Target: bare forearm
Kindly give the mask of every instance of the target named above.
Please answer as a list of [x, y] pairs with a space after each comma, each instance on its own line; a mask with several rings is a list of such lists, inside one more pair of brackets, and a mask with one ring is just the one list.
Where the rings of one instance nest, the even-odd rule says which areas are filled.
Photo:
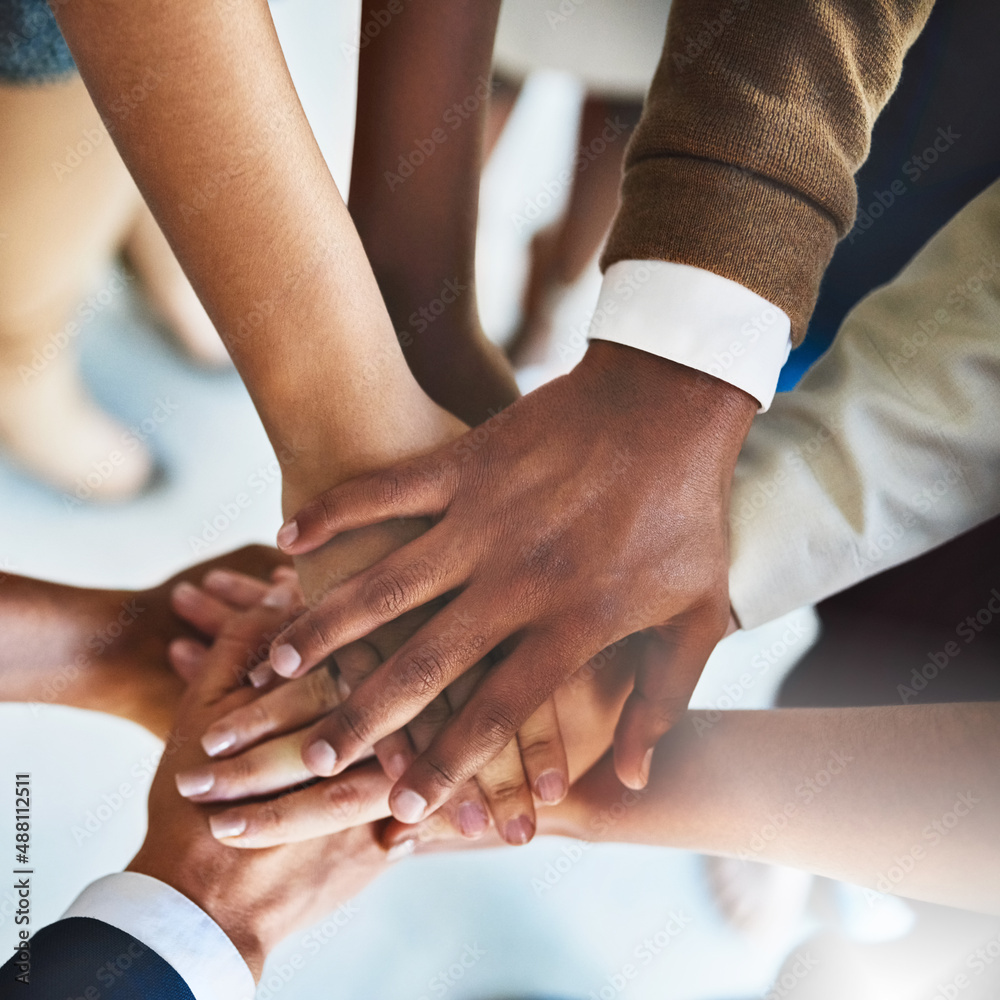
[[644, 794], [627, 791], [618, 783], [606, 759], [575, 786], [565, 822], [553, 818], [554, 830], [589, 839], [658, 844], [799, 867], [877, 889], [953, 905], [1000, 912], [1000, 857], [995, 846], [1000, 820], [1000, 705], [988, 703], [829, 710], [780, 710], [761, 712], [691, 713], [659, 743], [649, 786]]
[[[359, 239], [303, 114], [284, 63], [265, 0], [247, 0], [221, 22], [215, 7], [186, 0], [156, 0], [139, 6], [122, 0], [77, 0], [59, 7], [59, 19], [85, 80], [128, 165], [231, 352], [284, 467], [298, 463], [297, 474], [322, 456], [324, 485], [400, 456], [426, 424]], [[116, 100], [131, 93], [146, 95], [116, 117]]]
[[501, 353], [481, 334], [475, 290], [475, 241], [484, 120], [490, 93], [491, 57], [499, 4], [496, 0], [449, 0], [435, 5], [409, 5], [361, 49], [357, 124], [349, 205], [413, 374], [432, 398], [470, 423], [477, 424], [518, 396], [513, 374]]

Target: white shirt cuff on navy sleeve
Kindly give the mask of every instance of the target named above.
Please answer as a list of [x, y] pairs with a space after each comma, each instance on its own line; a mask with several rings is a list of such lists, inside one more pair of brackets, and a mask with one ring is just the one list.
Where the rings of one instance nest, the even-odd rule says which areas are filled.
[[85, 888], [62, 917], [87, 917], [99, 920], [127, 933], [159, 955], [183, 978], [196, 1000], [252, 1000], [256, 990], [253, 976], [238, 950], [218, 924], [189, 898], [157, 879], [135, 872], [122, 872], [100, 878]]
[[588, 337], [633, 347], [712, 375], [745, 391], [759, 401], [761, 413], [769, 408], [777, 387], [779, 373], [791, 350], [790, 319], [784, 311], [735, 281], [702, 269], [674, 262], [629, 260], [616, 262], [607, 269]]

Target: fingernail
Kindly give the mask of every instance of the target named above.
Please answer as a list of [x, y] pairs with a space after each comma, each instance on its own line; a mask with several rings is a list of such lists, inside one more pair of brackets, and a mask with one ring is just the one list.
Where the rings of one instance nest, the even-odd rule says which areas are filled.
[[534, 825], [527, 817], [522, 815], [507, 822], [503, 830], [503, 838], [509, 844], [516, 846], [527, 844], [531, 839], [534, 833]]
[[554, 803], [559, 801], [566, 795], [566, 785], [562, 774], [553, 768], [542, 773], [536, 781], [536, 790], [540, 799], [547, 803]]
[[416, 840], [411, 838], [395, 845], [387, 851], [387, 861], [391, 863], [402, 859], [414, 853], [416, 846]]
[[260, 688], [267, 684], [276, 674], [269, 663], [262, 663], [249, 672], [248, 676], [251, 683], [254, 688]]
[[640, 778], [643, 788], [648, 783], [652, 760], [654, 752], [654, 748], [650, 748], [644, 756], [640, 771]]
[[215, 569], [206, 574], [203, 580], [203, 585], [208, 589], [221, 591], [229, 593], [234, 585], [235, 577], [230, 571], [223, 569]]
[[277, 546], [283, 549], [293, 544], [299, 535], [299, 528], [295, 520], [291, 519], [284, 524], [278, 532], [276, 538]]
[[393, 814], [400, 822], [411, 824], [419, 822], [423, 817], [427, 808], [427, 801], [420, 795], [413, 790], [404, 788], [396, 794], [391, 804]]
[[302, 660], [300, 655], [291, 645], [281, 644], [273, 649], [270, 660], [272, 668], [279, 674], [285, 677], [291, 677], [301, 664]]
[[465, 837], [476, 837], [485, 831], [489, 824], [489, 818], [482, 804], [477, 801], [467, 801], [460, 805], [458, 811], [458, 819], [460, 830]]
[[332, 776], [337, 766], [338, 757], [333, 747], [325, 740], [319, 739], [305, 748], [302, 755], [304, 762], [311, 772], [319, 776], [326, 777]]
[[282, 610], [290, 606], [292, 599], [292, 594], [290, 589], [286, 586], [279, 585], [271, 589], [262, 599], [261, 604], [265, 607]]
[[384, 768], [387, 776], [394, 782], [398, 780], [406, 771], [408, 764], [406, 757], [401, 754], [394, 754], [387, 762]]
[[198, 588], [186, 581], [182, 581], [174, 587], [173, 594], [174, 600], [180, 603], [190, 605], [199, 601], [200, 594]]
[[209, 772], [189, 772], [175, 774], [175, 782], [180, 795], [184, 797], [190, 797], [203, 794], [209, 791], [214, 785], [214, 775]]
[[202, 747], [209, 756], [215, 756], [235, 745], [237, 739], [236, 734], [230, 731], [220, 731], [216, 732], [208, 731], [203, 736], [201, 740]]
[[218, 839], [228, 839], [240, 836], [246, 829], [246, 820], [240, 817], [219, 814], [210, 817], [209, 823], [212, 834]]
[[195, 640], [186, 638], [173, 639], [170, 645], [171, 656], [189, 665], [199, 663], [206, 651], [204, 647]]

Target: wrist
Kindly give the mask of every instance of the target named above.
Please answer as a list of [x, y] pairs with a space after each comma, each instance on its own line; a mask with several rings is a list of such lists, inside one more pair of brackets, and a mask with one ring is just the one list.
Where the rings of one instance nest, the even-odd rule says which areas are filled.
[[180, 861], [173, 857], [167, 865], [144, 844], [125, 870], [155, 878], [184, 896], [205, 913], [216, 923], [240, 954], [257, 983], [260, 979], [265, 960], [272, 946], [263, 927], [258, 925], [259, 914], [254, 907], [241, 907], [237, 901], [230, 898], [231, 894], [225, 874], [209, 863], [209, 859], [185, 858]]
[[669, 440], [690, 432], [697, 434], [702, 457], [714, 456], [731, 471], [758, 409], [758, 401], [739, 388], [698, 370], [638, 349], [607, 341], [592, 340], [584, 357], [570, 376], [578, 378], [588, 392], [595, 392], [628, 408], [641, 407], [644, 419], [661, 424], [660, 431]]

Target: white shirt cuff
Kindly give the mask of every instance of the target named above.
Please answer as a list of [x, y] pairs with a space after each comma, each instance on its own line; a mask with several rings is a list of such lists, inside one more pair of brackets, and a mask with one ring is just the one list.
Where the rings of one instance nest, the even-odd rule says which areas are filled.
[[745, 391], [759, 401], [761, 413], [769, 408], [777, 387], [779, 373], [791, 350], [790, 319], [783, 310], [736, 282], [706, 270], [675, 262], [630, 260], [617, 262], [607, 269], [587, 340], [600, 339], [639, 349], [712, 375]]
[[126, 932], [156, 953], [175, 969], [184, 980], [196, 1000], [253, 1000], [256, 988], [253, 976], [239, 952], [219, 925], [197, 905], [181, 893], [155, 878], [134, 872], [121, 872], [98, 879], [83, 890], [62, 917], [87, 917], [99, 920]]

